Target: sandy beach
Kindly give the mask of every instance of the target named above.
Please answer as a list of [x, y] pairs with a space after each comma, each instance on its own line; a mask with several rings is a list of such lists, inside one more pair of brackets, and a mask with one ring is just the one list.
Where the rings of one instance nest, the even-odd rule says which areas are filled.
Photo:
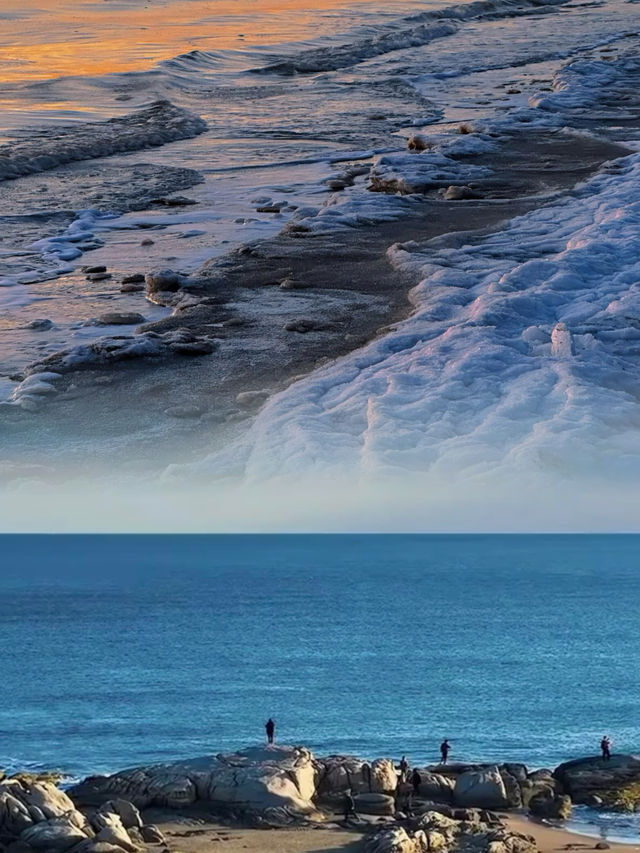
[[[203, 817], [183, 817], [176, 819], [175, 814], [151, 811], [144, 817], [159, 826], [165, 836], [170, 853], [210, 853], [219, 847], [228, 853], [325, 853], [331, 851], [343, 851], [347, 853], [358, 853], [362, 848], [364, 833], [356, 829], [346, 829], [338, 823], [329, 826], [321, 825], [315, 828], [273, 829], [244, 829], [216, 823]], [[592, 839], [566, 829], [547, 826], [524, 815], [501, 813], [500, 817], [511, 831], [532, 836], [540, 853], [564, 853], [568, 851], [589, 851], [598, 849], [598, 839]], [[629, 851], [639, 849], [640, 845], [622, 843], [606, 842], [612, 850]]]

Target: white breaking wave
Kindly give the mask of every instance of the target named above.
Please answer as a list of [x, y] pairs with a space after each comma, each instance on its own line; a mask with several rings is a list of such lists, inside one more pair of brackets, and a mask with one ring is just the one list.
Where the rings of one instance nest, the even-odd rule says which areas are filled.
[[469, 3], [457, 4], [437, 10], [422, 13], [407, 19], [400, 25], [372, 37], [341, 45], [313, 49], [302, 52], [293, 57], [274, 62], [255, 71], [285, 74], [328, 72], [349, 67], [369, 59], [399, 50], [426, 45], [435, 40], [455, 34], [458, 30], [458, 24], [474, 20], [490, 20], [547, 11], [569, 0], [475, 0]]
[[147, 107], [120, 118], [114, 118], [105, 122], [83, 123], [70, 127], [52, 128], [0, 146], [0, 181], [46, 171], [68, 163], [97, 158], [149, 148], [184, 139], [195, 137], [207, 129], [206, 123], [199, 117], [166, 101], [157, 101]]

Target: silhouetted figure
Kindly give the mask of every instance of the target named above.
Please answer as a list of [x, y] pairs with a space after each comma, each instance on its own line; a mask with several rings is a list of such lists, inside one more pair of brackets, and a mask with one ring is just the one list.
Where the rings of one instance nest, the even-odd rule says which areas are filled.
[[399, 765], [400, 773], [400, 781], [405, 782], [407, 778], [409, 766], [405, 756], [403, 755]]
[[447, 764], [449, 754], [451, 747], [446, 737], [440, 745], [441, 759], [441, 764]]
[[272, 718], [270, 718], [265, 725], [266, 735], [267, 733], [267, 739], [269, 744], [273, 744], [274, 740], [275, 727], [275, 723]]
[[346, 790], [344, 798], [344, 818], [345, 822], [348, 821], [349, 817], [357, 817], [355, 802], [352, 795], [350, 790]]
[[417, 769], [414, 769], [411, 775], [411, 783], [413, 788], [413, 792], [416, 797], [419, 793], [419, 789], [421, 784], [421, 777]]
[[606, 761], [610, 760], [611, 756], [611, 751], [610, 753], [611, 746], [611, 742], [608, 736], [604, 736], [601, 741], [600, 745], [602, 753], [602, 759]]

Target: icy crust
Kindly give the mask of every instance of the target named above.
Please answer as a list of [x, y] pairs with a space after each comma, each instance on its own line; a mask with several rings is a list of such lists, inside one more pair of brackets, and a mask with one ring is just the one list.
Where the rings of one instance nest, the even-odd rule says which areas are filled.
[[325, 72], [349, 67], [369, 59], [395, 51], [425, 45], [436, 39], [454, 34], [458, 29], [457, 22], [519, 16], [528, 13], [550, 10], [553, 6], [562, 4], [568, 0], [475, 0], [465, 4], [458, 4], [407, 18], [400, 27], [393, 28], [373, 37], [342, 45], [304, 51], [294, 57], [270, 64], [257, 71], [285, 74]]
[[640, 56], [635, 52], [630, 52], [613, 62], [582, 59], [568, 63], [556, 72], [553, 78], [551, 93], [543, 92], [538, 93], [529, 99], [530, 106], [542, 110], [555, 112], [559, 111], [568, 112], [576, 110], [583, 110], [594, 105], [601, 104], [607, 107], [622, 107], [632, 101], [640, 81]]
[[195, 137], [207, 129], [206, 123], [195, 115], [164, 100], [155, 102], [147, 107], [120, 118], [114, 118], [104, 122], [78, 124], [71, 127], [49, 128], [36, 135], [31, 131], [28, 138], [15, 140], [0, 147], [0, 181], [46, 171], [68, 163], [146, 149], [183, 139]]
[[356, 472], [376, 475], [394, 471], [431, 472], [440, 476], [505, 471], [548, 471], [562, 475], [599, 472], [637, 478], [640, 465], [640, 247], [637, 236], [640, 225], [640, 154], [618, 161], [620, 173], [599, 175], [571, 197], [513, 220], [504, 230], [481, 241], [462, 244], [396, 245], [390, 251], [391, 261], [423, 279], [411, 294], [416, 308], [412, 317], [363, 349], [293, 385], [266, 404], [245, 439], [227, 452], [210, 458], [208, 472], [216, 475], [241, 474], [253, 481], [285, 475]]
[[461, 158], [494, 152], [497, 147], [496, 143], [481, 134], [456, 135], [434, 134], [421, 140], [429, 149], [421, 152], [407, 152], [383, 155], [375, 159], [370, 172], [369, 181], [369, 189], [377, 192], [398, 192], [403, 194], [422, 193], [435, 188], [446, 187], [452, 184], [467, 183], [489, 177], [494, 173], [487, 167], [461, 162], [457, 158]]

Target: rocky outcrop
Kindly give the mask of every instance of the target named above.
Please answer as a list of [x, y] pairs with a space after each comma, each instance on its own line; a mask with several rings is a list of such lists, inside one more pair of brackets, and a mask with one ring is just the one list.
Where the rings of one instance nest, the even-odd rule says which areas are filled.
[[519, 787], [516, 780], [507, 773], [501, 773], [497, 765], [479, 770], [470, 770], [462, 773], [457, 777], [453, 793], [454, 802], [457, 806], [486, 808], [491, 809], [509, 808], [512, 804], [516, 806], [520, 804], [520, 798]]
[[73, 801], [62, 791], [48, 781], [28, 780], [16, 778], [3, 780], [0, 784], [0, 845], [17, 845], [26, 853], [30, 851], [46, 851], [50, 853], [65, 853], [71, 850], [75, 853], [137, 853], [141, 848], [143, 824], [139, 813], [132, 804], [121, 800], [107, 802], [89, 819], [75, 807]]
[[456, 850], [461, 851], [484, 851], [488, 853], [538, 853], [533, 837], [511, 832], [498, 820], [484, 821], [479, 819], [479, 813], [474, 814], [474, 820], [458, 820], [445, 816], [438, 812], [430, 811], [417, 818], [404, 824], [386, 827], [369, 836], [365, 842], [365, 853], [430, 853], [436, 853]]
[[616, 807], [626, 810], [633, 810], [640, 802], [640, 756], [630, 755], [612, 755], [608, 762], [596, 757], [579, 759], [562, 764], [554, 772], [554, 776], [564, 792], [569, 795], [574, 802], [589, 804], [594, 796], [601, 798], [604, 804], [610, 807]]
[[318, 796], [322, 796], [338, 794], [350, 789], [353, 793], [394, 793], [397, 787], [398, 777], [393, 762], [388, 759], [378, 759], [370, 763], [352, 756], [330, 756], [326, 758], [316, 759], [315, 765], [318, 771]]
[[426, 853], [429, 849], [424, 833], [420, 831], [410, 834], [402, 827], [396, 826], [383, 829], [368, 837], [365, 844], [365, 853]]
[[152, 805], [173, 808], [185, 807], [198, 801], [250, 810], [260, 810], [283, 807], [299, 814], [307, 814], [314, 810], [313, 798], [316, 790], [316, 770], [311, 753], [303, 747], [270, 746], [250, 748], [234, 754], [211, 756], [173, 763], [129, 770], [109, 776], [91, 777], [73, 788], [70, 792], [75, 801], [84, 804], [98, 805], [115, 797], [126, 799], [141, 809]]

